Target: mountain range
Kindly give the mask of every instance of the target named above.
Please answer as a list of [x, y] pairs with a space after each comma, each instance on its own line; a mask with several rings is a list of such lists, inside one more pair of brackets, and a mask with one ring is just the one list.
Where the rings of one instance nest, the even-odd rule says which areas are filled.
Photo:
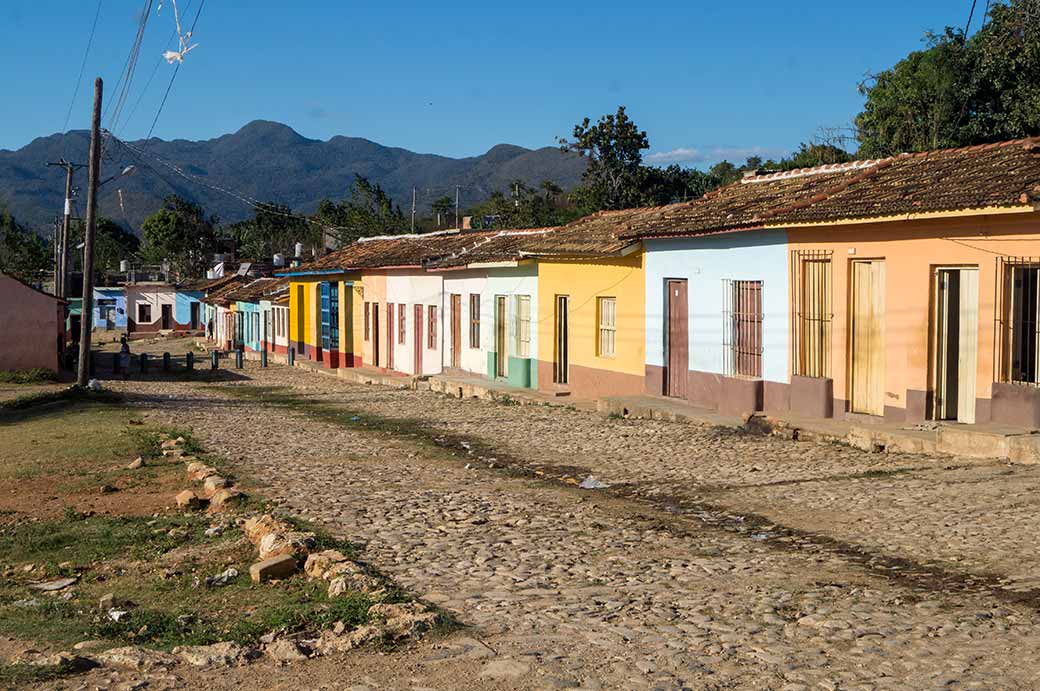
[[[479, 156], [458, 159], [385, 146], [363, 138], [339, 136], [324, 141], [305, 138], [284, 124], [260, 120], [251, 122], [234, 133], [203, 141], [149, 139], [129, 142], [130, 148], [108, 138], [103, 157], [102, 180], [117, 174], [127, 166], [134, 165], [133, 175], [117, 177], [103, 185], [99, 192], [100, 213], [138, 232], [143, 219], [160, 207], [163, 197], [174, 193], [197, 202], [225, 223], [252, 217], [254, 211], [246, 199], [287, 204], [296, 212], [311, 213], [323, 198], [338, 200], [348, 197], [356, 173], [380, 185], [408, 215], [414, 186], [419, 214], [427, 211], [432, 200], [446, 195], [453, 198], [458, 185], [463, 209], [486, 199], [495, 190], [507, 191], [514, 179], [535, 186], [548, 179], [568, 190], [579, 182], [585, 165], [583, 159], [550, 146], [534, 150], [507, 144], [498, 145]], [[89, 133], [82, 129], [35, 139], [20, 150], [0, 150], [0, 202], [22, 223], [48, 236], [63, 206], [64, 170], [44, 165], [63, 157], [76, 163], [88, 161]], [[86, 186], [86, 169], [77, 171], [73, 184], [82, 191]], [[80, 190], [74, 213], [85, 215], [85, 196]]]

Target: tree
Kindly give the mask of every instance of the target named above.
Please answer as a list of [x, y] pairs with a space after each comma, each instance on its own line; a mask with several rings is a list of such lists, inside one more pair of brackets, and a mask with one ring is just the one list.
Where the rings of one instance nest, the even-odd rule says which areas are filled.
[[146, 218], [141, 226], [144, 240], [144, 259], [154, 263], [169, 261], [177, 275], [182, 278], [195, 278], [204, 276], [209, 262], [209, 258], [217, 249], [217, 235], [216, 228], [218, 221], [215, 216], [207, 216], [200, 205], [171, 194], [164, 201], [163, 208]]
[[573, 128], [573, 141], [560, 139], [561, 150], [575, 152], [587, 159], [587, 166], [583, 176], [582, 202], [596, 209], [617, 209], [632, 205], [633, 197], [638, 196], [638, 180], [642, 159], [642, 151], [650, 147], [646, 132], [639, 129], [626, 113], [624, 106], [620, 106], [615, 114], [603, 115], [595, 125], [587, 118]]
[[454, 202], [450, 196], [443, 196], [434, 200], [431, 205], [432, 210], [436, 215], [436, 225], [437, 229], [442, 228], [442, 219], [447, 219], [450, 211], [454, 208]]
[[[140, 248], [140, 240], [132, 233], [111, 219], [102, 217], [97, 220], [94, 251], [95, 284], [100, 285], [108, 285], [108, 275], [118, 272], [121, 260], [133, 259]], [[82, 242], [84, 229], [83, 224], [76, 224], [72, 234], [72, 247], [76, 246]], [[75, 252], [74, 258], [81, 260], [83, 252]]]
[[585, 214], [573, 201], [571, 196], [565, 195], [560, 187], [549, 181], [542, 181], [537, 191], [521, 181], [516, 181], [510, 185], [510, 197], [501, 191], [494, 191], [487, 200], [470, 208], [467, 214], [474, 217], [474, 228], [530, 228], [562, 225]]
[[233, 238], [239, 255], [257, 260], [267, 260], [277, 253], [292, 255], [296, 241], [308, 244], [319, 244], [322, 239], [321, 229], [304, 218], [293, 214], [291, 208], [286, 205], [271, 202], [256, 205], [253, 219], [237, 222], [222, 229], [222, 235]]
[[404, 215], [400, 209], [378, 184], [374, 184], [360, 175], [356, 175], [349, 200], [336, 202], [326, 199], [320, 202], [314, 218], [319, 224], [326, 227], [328, 233], [342, 246], [350, 243], [362, 237], [405, 233], [406, 224]]
[[45, 274], [53, 268], [53, 257], [49, 243], [19, 224], [6, 208], [0, 206], [0, 271], [15, 277], [24, 282], [34, 285], [41, 285]]
[[928, 34], [926, 50], [913, 52], [890, 69], [873, 76], [859, 86], [866, 99], [863, 111], [856, 118], [861, 157], [880, 157], [902, 152], [971, 145], [1040, 134], [1040, 0], [1011, 0], [992, 4], [986, 24], [968, 39], [960, 29], [947, 28], [942, 34]]

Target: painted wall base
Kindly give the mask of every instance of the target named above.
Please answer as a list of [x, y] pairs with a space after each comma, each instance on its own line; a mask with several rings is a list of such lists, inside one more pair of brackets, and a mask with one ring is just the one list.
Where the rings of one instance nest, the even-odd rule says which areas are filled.
[[487, 370], [486, 375], [488, 379], [501, 381], [511, 386], [521, 388], [537, 389], [539, 378], [537, 361], [532, 358], [519, 358], [512, 356], [508, 356], [506, 371], [506, 377], [497, 376], [498, 366], [498, 353], [490, 350], [487, 354]]
[[991, 422], [1030, 428], [1040, 428], [1040, 387], [1019, 384], [993, 383], [992, 387]]
[[562, 388], [577, 398], [590, 399], [608, 396], [619, 396], [638, 395], [644, 392], [645, 385], [644, 378], [637, 375], [621, 373], [608, 370], [570, 365], [568, 383], [564, 385], [558, 385], [553, 382], [553, 363], [539, 360], [537, 364], [537, 381], [539, 390], [547, 392], [557, 392]]
[[790, 387], [790, 410], [794, 413], [811, 417], [826, 418], [831, 418], [834, 414], [833, 380], [829, 378], [820, 378], [795, 375], [792, 379]]

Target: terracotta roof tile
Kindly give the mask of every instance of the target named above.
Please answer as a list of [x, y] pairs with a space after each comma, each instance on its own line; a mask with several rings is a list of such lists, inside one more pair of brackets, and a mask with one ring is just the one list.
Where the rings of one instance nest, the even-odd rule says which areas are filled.
[[1040, 190], [1040, 137], [978, 146], [901, 155], [891, 158], [754, 176], [716, 190], [695, 201], [660, 207], [635, 220], [620, 235], [624, 238], [637, 238], [692, 235], [760, 226], [878, 218], [912, 214], [1023, 206], [1023, 195]]

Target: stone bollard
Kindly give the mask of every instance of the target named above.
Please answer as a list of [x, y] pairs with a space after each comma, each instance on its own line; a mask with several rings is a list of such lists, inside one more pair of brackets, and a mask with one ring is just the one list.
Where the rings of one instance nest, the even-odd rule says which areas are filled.
[[260, 363], [262, 368], [268, 367], [268, 355], [267, 350], [262, 350], [260, 354]]
[[120, 373], [120, 353], [115, 353], [112, 357], [112, 371], [114, 375]]
[[219, 355], [218, 351], [214, 350], [210, 354], [210, 366], [211, 370], [216, 370], [219, 366]]
[[148, 357], [146, 353], [142, 353], [139, 357], [140, 369], [141, 374], [146, 374], [148, 369]]
[[240, 348], [235, 350], [235, 365], [236, 369], [243, 369], [243, 350]]
[[170, 353], [164, 351], [163, 356], [162, 370], [165, 372], [169, 372], [171, 368], [171, 358]]
[[295, 362], [295, 351], [294, 347], [289, 347], [287, 353], [287, 363], [289, 367], [293, 367]]
[[194, 365], [194, 355], [191, 351], [186, 354], [186, 367], [189, 372], [193, 371]]

